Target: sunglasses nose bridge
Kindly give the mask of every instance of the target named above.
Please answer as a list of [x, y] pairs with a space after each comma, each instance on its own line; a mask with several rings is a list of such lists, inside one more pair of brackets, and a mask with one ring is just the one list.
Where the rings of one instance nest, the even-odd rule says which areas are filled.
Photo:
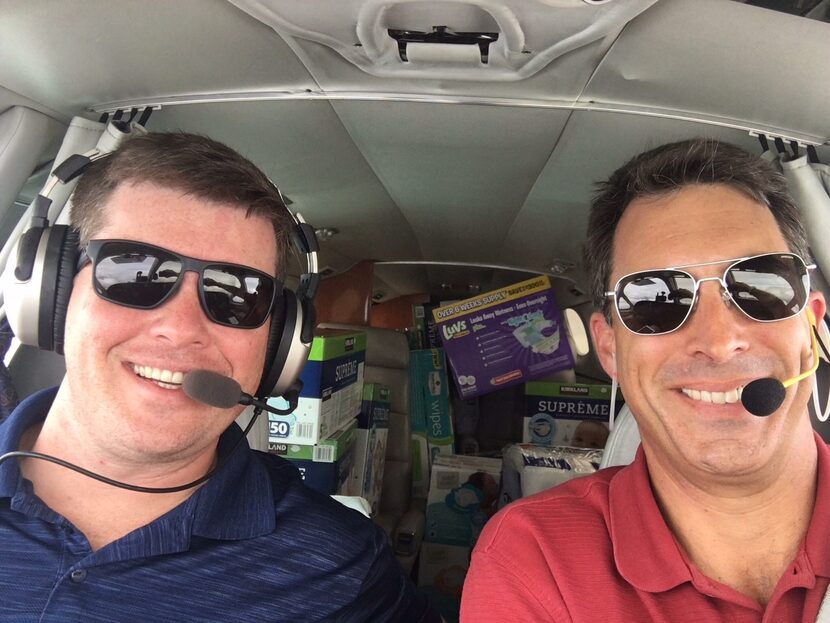
[[732, 302], [727, 285], [722, 277], [716, 277], [707, 277], [696, 280], [696, 284], [695, 284], [698, 297], [700, 296], [701, 287], [703, 283], [713, 281], [719, 284], [720, 295], [723, 300], [730, 303]]

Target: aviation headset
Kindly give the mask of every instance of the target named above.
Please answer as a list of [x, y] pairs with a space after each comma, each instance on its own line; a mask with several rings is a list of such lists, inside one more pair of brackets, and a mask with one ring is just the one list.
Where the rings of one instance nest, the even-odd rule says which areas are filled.
[[[79, 231], [68, 225], [50, 225], [48, 215], [52, 200], [50, 196], [58, 184], [67, 184], [83, 174], [95, 162], [110, 154], [94, 149], [86, 153], [73, 155], [57, 166], [34, 203], [31, 227], [21, 236], [2, 277], [5, 307], [10, 327], [21, 343], [63, 354], [65, 320], [79, 257]], [[269, 396], [281, 396], [293, 388], [307, 359], [316, 322], [314, 299], [321, 278], [317, 269], [318, 243], [313, 228], [302, 220], [302, 216], [289, 212], [294, 222], [290, 238], [294, 247], [306, 257], [307, 272], [301, 275], [297, 291], [283, 287], [282, 296], [275, 297], [262, 377], [255, 396], [263, 400]], [[118, 130], [127, 133], [130, 128], [124, 123]]]

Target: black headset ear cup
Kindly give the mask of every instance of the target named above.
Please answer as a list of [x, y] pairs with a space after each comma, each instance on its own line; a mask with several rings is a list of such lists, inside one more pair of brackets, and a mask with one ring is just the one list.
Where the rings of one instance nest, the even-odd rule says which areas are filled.
[[55, 226], [54, 230], [60, 227], [65, 230], [60, 250], [55, 280], [54, 307], [52, 315], [53, 321], [53, 348], [59, 354], [63, 354], [65, 325], [68, 307], [74, 281], [79, 248], [79, 233], [76, 229], [63, 226]]
[[291, 390], [297, 390], [296, 383], [309, 356], [312, 340], [304, 341], [303, 336], [304, 321], [310, 318], [307, 306], [301, 302], [293, 291], [285, 289], [281, 298], [283, 309], [281, 332], [277, 330], [276, 321], [272, 327], [272, 343], [268, 346], [273, 346], [272, 354], [269, 359], [257, 396], [263, 400], [270, 396], [282, 396]]
[[269, 397], [284, 366], [284, 358], [278, 360], [277, 357], [285, 331], [287, 299], [294, 296], [292, 291], [284, 288], [275, 302], [272, 314], [263, 372], [256, 394], [257, 397]]

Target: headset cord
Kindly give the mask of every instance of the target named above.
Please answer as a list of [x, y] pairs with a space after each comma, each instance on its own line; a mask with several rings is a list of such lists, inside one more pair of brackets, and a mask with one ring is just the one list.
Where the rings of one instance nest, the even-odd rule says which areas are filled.
[[39, 459], [54, 463], [88, 477], [113, 486], [141, 493], [174, 493], [195, 487], [205, 482], [224, 466], [246, 437], [262, 411], [260, 407], [255, 407], [251, 420], [230, 450], [210, 471], [198, 479], [186, 484], [173, 487], [158, 488], [138, 486], [108, 478], [59, 458], [37, 452], [23, 451], [12, 451], [0, 456], [0, 464], [8, 459], [21, 457]]

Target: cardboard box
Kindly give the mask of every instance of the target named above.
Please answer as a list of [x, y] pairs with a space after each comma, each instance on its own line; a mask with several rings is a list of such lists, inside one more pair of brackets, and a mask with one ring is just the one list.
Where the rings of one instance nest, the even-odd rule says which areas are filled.
[[277, 454], [291, 460], [308, 460], [316, 462], [333, 463], [341, 459], [357, 441], [358, 422], [355, 417], [343, 428], [337, 431], [327, 438], [314, 445], [297, 444], [281, 442], [269, 442], [268, 449], [269, 453]]
[[324, 462], [302, 459], [292, 459], [292, 463], [297, 466], [306, 485], [326, 495], [360, 495], [359, 491], [355, 490], [355, 484], [353, 476], [355, 453], [354, 434], [356, 423], [347, 430], [352, 431], [351, 442], [343, 446], [342, 453], [334, 462]]
[[[309, 359], [300, 376], [303, 386], [296, 410], [288, 415], [269, 414], [269, 442], [290, 444], [313, 445], [332, 434], [357, 415], [360, 408], [364, 371], [366, 336], [361, 332], [333, 330], [322, 330], [314, 337]], [[287, 402], [279, 396], [268, 399], [269, 404], [281, 409], [287, 408]]]
[[[522, 442], [548, 446], [569, 446], [595, 448], [604, 448], [609, 432], [608, 424], [610, 413], [611, 385], [543, 382], [529, 382], [525, 388], [525, 415]], [[623, 404], [622, 395], [618, 392], [615, 413], [619, 413]]]
[[449, 407], [448, 381], [443, 349], [429, 349], [410, 352], [410, 408], [413, 462], [413, 496], [425, 498], [429, 483], [430, 464], [435, 455], [453, 453], [453, 433]]
[[373, 514], [377, 512], [381, 493], [389, 425], [390, 399], [389, 389], [379, 384], [368, 383], [364, 385], [362, 407], [357, 419], [357, 428], [355, 432], [355, 448], [354, 489], [369, 502]]
[[496, 459], [456, 455], [452, 456], [435, 456], [432, 468], [427, 504], [424, 541], [470, 547], [475, 544], [485, 523], [496, 512], [498, 505], [500, 473], [502, 468], [502, 460]]
[[[357, 416], [358, 410], [353, 396], [355, 388], [362, 388], [362, 367], [361, 369], [360, 382], [344, 388], [322, 399], [314, 398], [300, 398], [294, 412], [288, 415], [268, 414], [269, 424], [269, 443], [312, 445], [320, 443]], [[269, 398], [268, 403], [282, 409], [288, 408], [288, 403], [280, 397]]]
[[433, 314], [462, 398], [469, 398], [545, 376], [558, 371], [573, 368], [574, 360], [567, 337], [564, 319], [556, 303], [547, 276], [541, 276], [456, 303], [434, 309]]
[[593, 473], [598, 469], [602, 456], [602, 450], [570, 447], [550, 447], [527, 444], [514, 444], [505, 449], [502, 460], [503, 464], [499, 507], [503, 506], [514, 500], [534, 494], [565, 482], [576, 477]]
[[456, 623], [459, 619], [460, 603], [463, 584], [468, 570], [471, 551], [471, 547], [457, 546], [424, 542], [421, 548], [418, 582], [419, 590], [425, 594], [431, 603], [440, 613], [447, 623]]
[[432, 314], [433, 310], [441, 305], [437, 303], [426, 303], [413, 306], [413, 324], [417, 339], [418, 349], [440, 348], [442, 346], [437, 325]]

